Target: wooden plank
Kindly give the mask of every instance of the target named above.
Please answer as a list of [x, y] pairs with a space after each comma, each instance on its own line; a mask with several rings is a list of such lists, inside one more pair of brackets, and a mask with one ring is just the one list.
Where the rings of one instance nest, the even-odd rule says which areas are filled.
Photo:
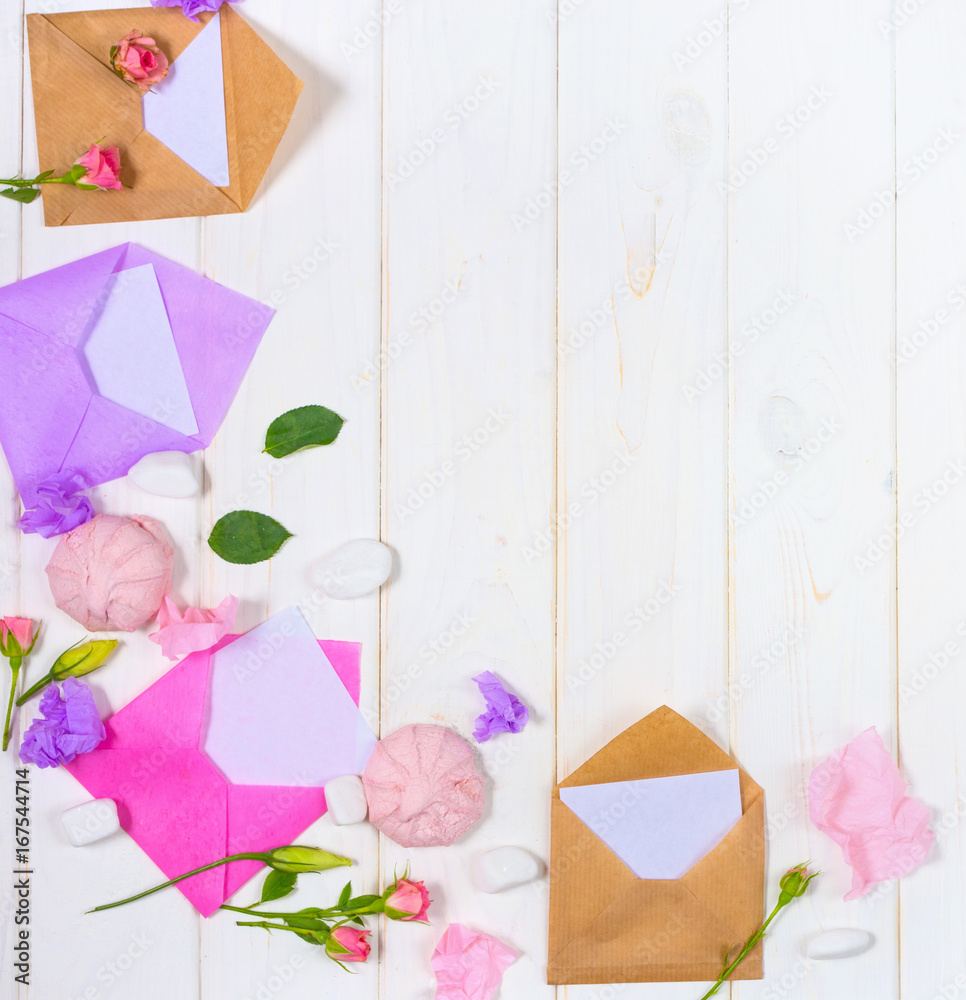
[[[159, 870], [131, 839], [122, 834], [74, 853], [58, 819], [61, 810], [87, 800], [89, 796], [66, 772], [32, 771], [31, 782], [35, 822], [33, 861], [37, 864], [32, 896], [34, 940], [32, 992], [75, 997], [116, 987], [143, 996], [162, 977], [173, 995], [197, 996], [198, 917], [179, 893], [167, 893], [149, 902], [95, 916], [84, 916], [85, 909], [162, 881]], [[188, 220], [45, 229], [41, 209], [34, 205], [23, 214], [22, 276], [28, 276], [130, 240], [190, 267], [199, 267], [199, 222]], [[22, 606], [45, 621], [45, 635], [31, 662], [34, 675], [49, 665], [62, 650], [85, 636], [82, 628], [54, 608], [43, 570], [56, 543], [31, 535], [23, 540]], [[124, 705], [168, 668], [144, 630], [125, 637], [111, 664], [89, 680], [102, 717]], [[173, 540], [188, 537], [197, 520], [199, 503], [178, 504], [149, 497], [123, 480], [94, 490], [92, 496], [97, 511], [123, 515], [142, 513], [161, 518]], [[24, 110], [24, 171], [32, 176], [38, 173], [32, 103], [28, 98]], [[187, 559], [178, 566], [178, 586], [189, 594], [201, 568]], [[82, 0], [71, 0], [57, 9], [78, 10], [91, 6]], [[25, 727], [37, 709], [36, 700], [24, 710]], [[124, 0], [112, 0], [101, 6], [115, 8], [129, 6]], [[30, 1], [27, 12], [49, 9], [44, 4]], [[30, 70], [24, 70], [28, 95]], [[64, 885], [71, 889], [65, 906]]]
[[966, 18], [959, 7], [945, 6], [898, 15], [881, 30], [896, 51], [896, 153], [899, 190], [896, 209], [897, 265], [896, 393], [899, 515], [908, 526], [894, 545], [898, 556], [899, 760], [911, 793], [930, 807], [938, 840], [928, 864], [882, 890], [901, 904], [902, 995], [954, 997], [966, 989], [966, 970], [961, 945], [966, 919], [963, 896], [958, 889], [964, 864], [966, 792], [957, 762], [963, 751], [963, 729], [957, 708], [965, 694], [961, 656], [966, 638], [966, 610], [963, 606], [963, 558], [966, 548], [962, 525], [966, 505], [964, 447], [963, 333], [966, 322], [966, 276], [963, 265], [961, 228], [966, 218], [966, 203], [961, 184], [966, 120], [962, 111], [966, 75], [956, 54], [966, 35]]
[[[726, 552], [725, 377], [714, 365], [726, 350], [726, 205], [715, 188], [727, 165], [727, 47], [720, 3], [643, 4], [622, 0], [572, 11], [561, 6], [560, 61], [559, 217], [560, 486], [554, 534], [559, 573], [557, 779], [561, 779], [628, 726], [666, 702], [727, 746], [726, 714], [714, 712], [714, 698], [726, 687]], [[693, 998], [695, 985], [572, 987], [560, 993], [570, 998]], [[697, 42], [705, 21], [715, 21], [716, 34]]]
[[[746, 348], [733, 367], [729, 412], [731, 480], [731, 721], [737, 757], [766, 789], [769, 824], [769, 906], [782, 870], [809, 857], [824, 873], [807, 900], [783, 916], [765, 943], [766, 988], [785, 996], [898, 996], [895, 900], [869, 906], [842, 902], [851, 880], [838, 848], [807, 821], [804, 789], [811, 767], [873, 723], [889, 743], [895, 738], [895, 579], [893, 558], [864, 572], [855, 560], [874, 536], [895, 524], [893, 390], [889, 352], [893, 340], [894, 238], [887, 221], [862, 229], [871, 205], [894, 183], [892, 69], [889, 47], [881, 43], [875, 20], [890, 15], [890, 3], [875, 0], [846, 8], [824, 0], [810, 5], [749, 7], [732, 25], [729, 37], [730, 162], [725, 191], [731, 203], [729, 238], [730, 349]], [[875, 932], [877, 949], [850, 963], [805, 964], [798, 955], [803, 940], [821, 929], [853, 925]], [[763, 996], [761, 984], [733, 987], [733, 996]], [[766, 313], [783, 293], [793, 302], [784, 314]], [[754, 316], [767, 328], [756, 339], [743, 333]]]
[[546, 894], [533, 886], [497, 896], [484, 896], [471, 884], [470, 863], [480, 851], [503, 844], [519, 844], [546, 858], [548, 841], [546, 789], [552, 777], [553, 562], [549, 558], [528, 562], [523, 551], [553, 509], [554, 441], [554, 215], [549, 211], [521, 237], [510, 218], [555, 170], [555, 34], [550, 0], [526, 4], [501, 0], [479, 7], [430, 1], [402, 11], [385, 35], [384, 197], [386, 201], [383, 352], [384, 535], [399, 554], [399, 571], [384, 599], [382, 729], [385, 735], [408, 723], [440, 723], [468, 738], [482, 705], [471, 678], [489, 657], [501, 662], [493, 668], [532, 708], [533, 720], [522, 735], [505, 735], [479, 747], [480, 764], [486, 768], [488, 805], [482, 822], [452, 848], [408, 851], [384, 840], [383, 879], [410, 862], [413, 875], [428, 882], [433, 898], [432, 927], [392, 926], [386, 932], [382, 996], [401, 999], [433, 992], [431, 954], [446, 925], [455, 921], [495, 935], [523, 953], [504, 978], [501, 996], [551, 997], [545, 982]]
[[[244, 14], [307, 86], [255, 203], [244, 215], [207, 220], [203, 245], [208, 272], [217, 280], [275, 306], [277, 313], [223, 430], [208, 454], [209, 488], [195, 558], [208, 569], [204, 596], [215, 603], [230, 591], [242, 600], [238, 629], [247, 630], [294, 603], [300, 606], [318, 636], [363, 643], [363, 703], [371, 713], [379, 689], [379, 597], [342, 602], [330, 600], [312, 584], [311, 567], [319, 558], [350, 539], [379, 535], [379, 398], [353, 390], [349, 380], [359, 361], [377, 354], [380, 337], [380, 202], [381, 72], [379, 39], [357, 55], [344, 49], [372, 16], [372, 5], [364, 0], [350, 0], [334, 5], [299, 4], [297, 18], [289, 8], [251, 7]], [[378, 967], [372, 960], [347, 984], [346, 974], [313, 947], [289, 935], [236, 927], [233, 915], [227, 913], [203, 924], [201, 996], [217, 1000], [282, 993], [293, 999], [343, 996], [348, 988], [361, 999], [376, 996]], [[277, 517], [295, 536], [272, 561], [249, 568], [231, 566], [210, 554], [204, 541], [217, 518], [234, 509], [252, 509]], [[347, 420], [335, 445], [277, 460], [261, 453], [269, 422], [290, 408], [311, 403], [327, 405]], [[299, 839], [354, 858], [353, 879], [360, 891], [378, 878], [378, 846], [376, 832], [367, 826], [338, 828], [325, 816]], [[341, 870], [303, 879], [291, 907], [333, 905], [348, 875]], [[267, 730], [284, 725], [284, 717], [266, 718]], [[237, 896], [251, 899], [260, 877]]]

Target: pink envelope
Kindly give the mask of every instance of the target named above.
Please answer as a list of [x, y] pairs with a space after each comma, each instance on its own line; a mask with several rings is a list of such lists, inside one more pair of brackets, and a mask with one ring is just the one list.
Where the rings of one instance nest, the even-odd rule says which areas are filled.
[[[323, 788], [309, 785], [243, 785], [231, 783], [199, 748], [204, 724], [211, 655], [240, 637], [228, 636], [210, 650], [191, 654], [139, 696], [105, 722], [107, 737], [94, 752], [76, 757], [66, 768], [94, 798], [112, 798], [117, 804], [121, 826], [155, 862], [168, 879], [234, 853], [266, 851], [297, 842], [300, 835], [327, 810]], [[203, 916], [208, 917], [263, 867], [259, 862], [244, 861], [222, 866], [179, 883], [177, 887]], [[361, 647], [357, 643], [320, 640], [319, 645], [355, 704], [359, 704]], [[284, 725], [284, 720], [270, 718], [265, 726]]]

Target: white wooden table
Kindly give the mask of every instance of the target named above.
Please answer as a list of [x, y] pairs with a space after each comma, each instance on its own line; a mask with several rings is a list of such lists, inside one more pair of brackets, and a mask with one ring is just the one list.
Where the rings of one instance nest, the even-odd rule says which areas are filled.
[[[549, 788], [630, 723], [667, 702], [729, 749], [767, 791], [770, 890], [783, 868], [810, 856], [826, 873], [767, 938], [765, 981], [733, 986], [732, 998], [966, 997], [962, 753], [966, 747], [961, 656], [966, 632], [966, 394], [963, 387], [966, 284], [966, 10], [953, 0], [685, 0], [449, 0], [246, 0], [238, 6], [307, 84], [260, 196], [244, 216], [44, 230], [40, 208], [0, 203], [0, 281], [6, 283], [131, 239], [280, 309], [227, 421], [205, 458], [210, 485], [202, 503], [157, 500], [120, 481], [95, 491], [98, 510], [159, 516], [178, 546], [177, 598], [208, 607], [230, 592], [240, 596], [242, 629], [300, 601], [319, 636], [364, 642], [363, 706], [384, 735], [409, 722], [441, 722], [468, 736], [480, 701], [470, 680], [482, 656], [496, 658], [535, 716], [524, 734], [484, 745], [491, 803], [483, 822], [454, 849], [406, 851], [366, 829], [316, 824], [305, 839], [354, 856], [359, 888], [371, 889], [408, 861], [434, 892], [433, 926], [378, 928], [378, 956], [352, 980], [298, 939], [236, 928], [230, 915], [203, 921], [175, 891], [94, 919], [83, 909], [155, 882], [158, 870], [124, 834], [81, 851], [67, 845], [58, 814], [86, 796], [66, 772], [32, 774], [31, 988], [13, 984], [13, 755], [1, 773], [0, 998], [222, 1000], [433, 997], [430, 952], [449, 921], [494, 933], [523, 952], [503, 980], [502, 1000], [546, 998], [546, 883], [491, 897], [474, 891], [467, 864], [483, 848], [516, 843], [547, 857]], [[927, 866], [863, 900], [844, 904], [850, 876], [837, 847], [808, 824], [803, 788], [813, 764], [872, 724], [893, 748], [915, 793], [931, 807], [940, 839]], [[33, 669], [79, 637], [79, 628], [53, 609], [42, 569], [54, 544], [13, 530], [17, 496], [3, 466], [0, 609], [48, 620]], [[20, 1], [0, 6], [0, 173], [37, 168]], [[382, 537], [398, 554], [397, 572], [379, 596], [338, 604], [312, 593], [311, 561], [353, 537]], [[245, 570], [213, 558], [205, 539], [218, 515], [241, 506], [274, 514], [297, 535], [274, 561]], [[337, 445], [279, 464], [260, 453], [265, 426], [285, 408], [320, 401], [348, 418]], [[104, 712], [121, 707], [167, 669], [144, 629], [92, 683]], [[799, 955], [810, 934], [845, 925], [873, 931], [875, 949], [853, 961], [808, 964]], [[696, 999], [696, 985], [560, 988], [573, 1000]], [[307, 906], [339, 890], [340, 878], [325, 876], [297, 896]], [[86, 0], [27, 0], [26, 12], [86, 8]]]

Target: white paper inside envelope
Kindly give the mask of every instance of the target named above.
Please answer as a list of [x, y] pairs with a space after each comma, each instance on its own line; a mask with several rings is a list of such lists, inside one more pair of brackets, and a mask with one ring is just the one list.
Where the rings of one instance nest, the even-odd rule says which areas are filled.
[[199, 432], [181, 362], [153, 265], [149, 264], [112, 274], [104, 286], [88, 327], [80, 343], [81, 355], [88, 367], [88, 376], [102, 397], [190, 437]]
[[658, 778], [559, 788], [561, 800], [640, 878], [667, 880], [680, 878], [720, 843], [742, 816], [739, 770], [731, 769]]
[[220, 18], [217, 14], [171, 65], [167, 77], [142, 97], [143, 127], [216, 187], [226, 187], [230, 184]]
[[377, 741], [300, 611], [293, 606], [211, 655], [202, 750], [233, 783], [245, 785], [322, 786], [335, 777], [362, 772]]

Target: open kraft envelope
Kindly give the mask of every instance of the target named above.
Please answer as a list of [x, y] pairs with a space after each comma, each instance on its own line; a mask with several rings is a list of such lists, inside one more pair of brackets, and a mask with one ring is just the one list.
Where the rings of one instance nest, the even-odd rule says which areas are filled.
[[39, 486], [58, 473], [77, 474], [88, 489], [124, 476], [145, 455], [160, 451], [194, 452], [211, 445], [274, 313], [272, 309], [136, 245], [128, 243], [0, 288], [0, 351], [4, 359], [4, 388], [0, 398], [0, 440], [25, 507], [36, 506]]
[[[240, 15], [226, 3], [217, 14], [201, 13], [198, 24], [183, 16], [180, 8], [144, 8], [27, 15], [29, 48], [40, 169], [63, 173], [95, 140], [120, 149], [123, 191], [83, 191], [69, 185], [46, 185], [42, 191], [46, 226], [54, 226], [242, 213], [252, 201], [289, 122], [303, 85]], [[115, 75], [109, 64], [110, 48], [134, 28], [155, 41], [171, 62], [169, 76], [143, 97], [136, 87]]]
[[[553, 790], [551, 811], [550, 922], [547, 982], [554, 985], [640, 982], [715, 981], [730, 950], [746, 942], [763, 920], [765, 844], [763, 791], [731, 758], [694, 726], [665, 705], [622, 733]], [[638, 877], [632, 865], [665, 867], [667, 876], [688, 850], [700, 846], [693, 836], [698, 827], [717, 844], [673, 878]], [[762, 953], [760, 943], [730, 979], [762, 979]], [[647, 815], [652, 804], [664, 802], [660, 815]]]
[[[115, 800], [121, 825], [169, 879], [232, 854], [267, 851], [298, 842], [305, 830], [326, 812], [324, 784], [333, 778], [362, 771], [376, 740], [359, 711], [360, 647], [355, 643], [316, 640], [300, 611], [292, 607], [243, 636], [229, 636], [207, 651], [191, 654], [106, 722], [107, 737], [93, 752], [77, 756], [66, 768], [93, 797]], [[177, 887], [206, 918], [261, 869], [261, 863], [245, 859], [183, 880]]]

